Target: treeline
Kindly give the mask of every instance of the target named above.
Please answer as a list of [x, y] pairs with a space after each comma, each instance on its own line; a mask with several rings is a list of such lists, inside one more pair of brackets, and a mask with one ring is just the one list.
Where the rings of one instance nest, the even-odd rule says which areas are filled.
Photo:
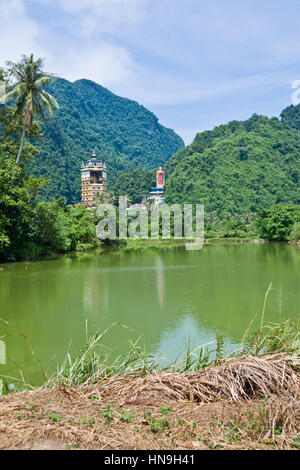
[[238, 215], [234, 216], [228, 216], [221, 219], [216, 212], [210, 213], [206, 213], [205, 218], [205, 236], [208, 238], [225, 238], [252, 239], [259, 238], [268, 241], [288, 241], [296, 243], [300, 241], [300, 205], [294, 205], [276, 204], [268, 209], [262, 209], [256, 214], [249, 216]]
[[[249, 214], [224, 212], [221, 216], [217, 211], [208, 212], [205, 206], [205, 234], [206, 238], [248, 238], [246, 239], [260, 238], [271, 241], [296, 241], [300, 240], [300, 205], [279, 203]], [[114, 200], [117, 204], [120, 196], [127, 196], [128, 202], [133, 204], [141, 202], [149, 193], [150, 187], [155, 186], [156, 170], [150, 171], [142, 169], [137, 169], [121, 173], [113, 189], [114, 195]], [[174, 218], [171, 218], [171, 230], [174, 228], [172, 224]]]
[[[73, 250], [84, 250], [96, 247], [100, 244], [95, 232], [95, 218], [81, 205], [76, 207], [66, 206], [64, 198], [54, 202], [44, 202], [36, 203], [31, 200], [31, 191], [27, 188], [28, 179], [14, 164], [8, 165], [1, 154], [0, 162], [0, 260], [14, 260], [34, 258], [55, 253], [61, 253]], [[16, 186], [12, 188], [7, 187], [13, 174], [13, 181]]]

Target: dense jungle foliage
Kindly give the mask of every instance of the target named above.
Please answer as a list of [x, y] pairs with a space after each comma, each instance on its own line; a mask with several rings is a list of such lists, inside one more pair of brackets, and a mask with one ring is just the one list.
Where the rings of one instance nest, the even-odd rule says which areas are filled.
[[36, 202], [36, 197], [40, 188], [46, 183], [43, 179], [31, 178], [22, 165], [17, 165], [13, 159], [9, 157], [5, 145], [1, 141], [0, 146], [0, 260], [13, 260], [33, 258], [49, 254], [74, 250], [83, 250], [96, 247], [100, 244], [95, 232], [96, 218], [82, 205], [67, 207], [65, 197], [53, 202]]
[[[168, 162], [166, 166], [167, 181], [166, 186], [166, 202], [171, 203], [201, 203], [205, 205], [206, 213], [212, 213], [221, 219], [241, 217], [251, 219], [255, 213], [262, 209], [267, 209], [276, 204], [300, 204], [300, 135], [292, 126], [292, 115], [297, 118], [300, 107], [295, 110], [289, 111], [290, 120], [287, 124], [287, 117], [282, 122], [278, 119], [255, 115], [245, 122], [232, 121], [226, 125], [222, 125], [211, 131], [199, 133], [192, 144], [176, 153]], [[282, 115], [287, 116], [287, 110]]]
[[140, 203], [143, 199], [143, 198], [149, 196], [150, 188], [156, 186], [156, 169], [150, 171], [143, 169], [134, 169], [121, 173], [116, 182], [113, 189], [117, 201], [120, 196], [127, 196], [128, 202], [132, 204]]

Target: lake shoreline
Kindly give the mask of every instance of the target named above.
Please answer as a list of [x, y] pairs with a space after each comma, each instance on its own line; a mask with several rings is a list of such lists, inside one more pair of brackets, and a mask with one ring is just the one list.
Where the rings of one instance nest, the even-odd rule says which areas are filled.
[[[74, 254], [75, 255], [96, 252], [107, 252], [111, 250], [118, 251], [116, 250], [125, 251], [137, 250], [145, 248], [164, 248], [183, 247], [188, 243], [192, 243], [196, 240], [177, 239], [165, 240], [149, 239], [145, 240], [139, 239], [128, 239], [129, 243], [123, 243], [111, 245], [101, 245], [85, 250], [61, 252], [46, 254], [42, 256], [29, 258], [24, 258], [16, 260], [0, 260], [0, 273], [2, 269], [1, 265], [23, 262], [36, 262], [48, 260], [54, 260], [61, 256]], [[292, 241], [273, 241], [261, 239], [249, 238], [204, 238], [204, 246], [214, 245], [255, 244], [286, 244], [293, 245], [297, 247], [300, 246], [300, 241], [290, 242]]]
[[[110, 250], [119, 251], [117, 250], [124, 251], [136, 250], [144, 248], [161, 248], [184, 247], [188, 243], [194, 242], [196, 240], [177, 239], [165, 240], [149, 239], [145, 240], [137, 239], [129, 239], [129, 244], [100, 245], [87, 250], [61, 252], [46, 254], [42, 256], [29, 258], [24, 258], [16, 260], [0, 260], [0, 273], [1, 271], [1, 265], [26, 262], [36, 262], [48, 260], [54, 260], [61, 256], [68, 255], [77, 255], [95, 252], [109, 252]], [[260, 239], [244, 238], [206, 238], [204, 241], [204, 246], [211, 245], [255, 244], [288, 244], [298, 246], [300, 246], [300, 242], [278, 241], [271, 241]]]

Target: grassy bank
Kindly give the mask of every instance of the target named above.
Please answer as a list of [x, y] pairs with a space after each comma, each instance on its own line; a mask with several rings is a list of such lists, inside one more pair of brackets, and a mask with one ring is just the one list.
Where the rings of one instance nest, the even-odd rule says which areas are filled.
[[[116, 247], [125, 251], [129, 251], [140, 250], [146, 248], [163, 248], [184, 247], [188, 243], [192, 243], [196, 240], [176, 239], [149, 239], [145, 240], [141, 239], [128, 239]], [[251, 243], [257, 243], [255, 244], [265, 243], [265, 241], [260, 239], [238, 238], [205, 238], [204, 245], [234, 244]]]
[[127, 355], [112, 360], [101, 352], [101, 341], [105, 332], [93, 336], [83, 349], [78, 357], [73, 359], [68, 355], [56, 375], [46, 382], [42, 388], [28, 392], [10, 394], [0, 399], [0, 449], [58, 448], [73, 449], [293, 449], [300, 448], [300, 345], [299, 322], [289, 320], [279, 325], [263, 325], [263, 317], [259, 331], [251, 331], [251, 324], [245, 334], [239, 350], [227, 355], [222, 337], [217, 335], [215, 348], [210, 352], [205, 346], [186, 353], [185, 359], [164, 369], [160, 368], [137, 343], [132, 344]]

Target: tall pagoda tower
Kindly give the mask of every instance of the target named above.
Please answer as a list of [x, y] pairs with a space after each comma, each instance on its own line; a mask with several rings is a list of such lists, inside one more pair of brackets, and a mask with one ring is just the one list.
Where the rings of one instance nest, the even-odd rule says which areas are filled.
[[81, 198], [83, 203], [90, 207], [96, 207], [96, 198], [97, 194], [107, 191], [107, 170], [105, 162], [98, 160], [95, 153], [93, 153], [92, 157], [84, 162], [81, 167]]

